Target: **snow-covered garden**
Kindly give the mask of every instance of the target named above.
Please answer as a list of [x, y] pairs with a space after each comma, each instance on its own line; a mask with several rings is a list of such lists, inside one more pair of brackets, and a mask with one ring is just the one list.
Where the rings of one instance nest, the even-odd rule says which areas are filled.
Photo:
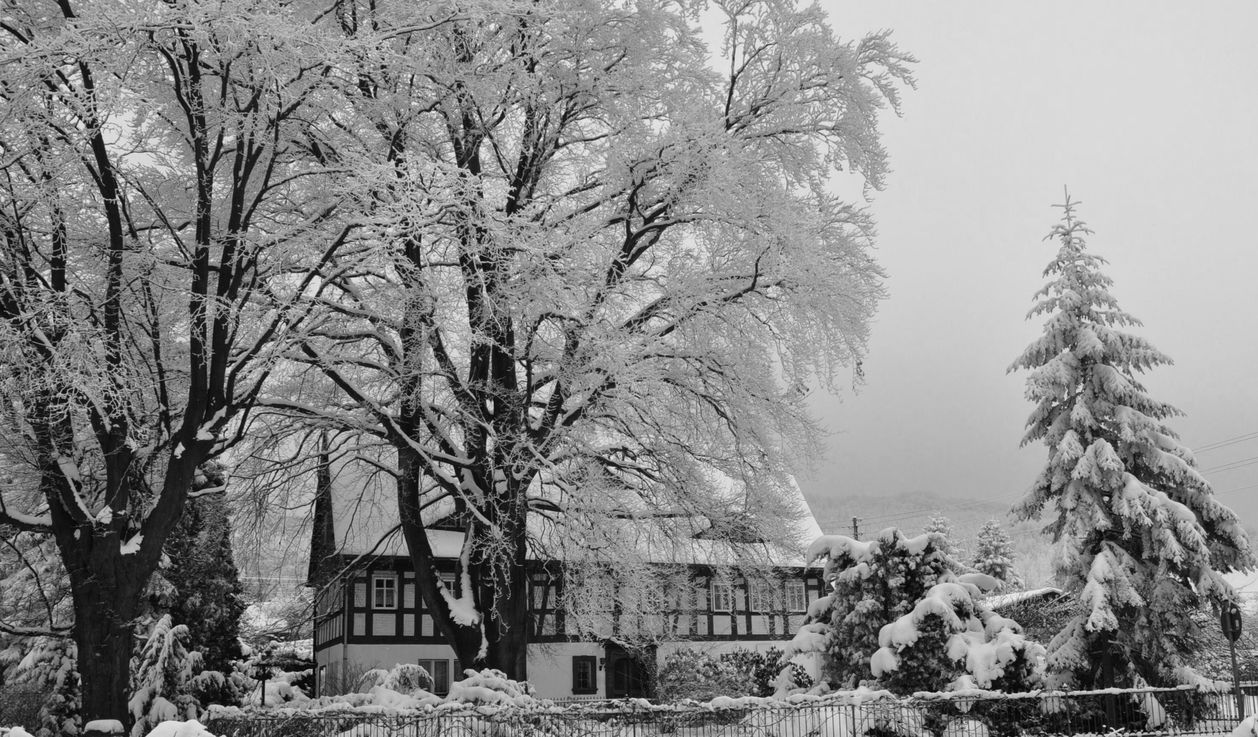
[[[805, 396], [862, 375], [870, 330], [888, 278], [875, 259], [875, 222], [862, 197], [883, 186], [890, 171], [879, 118], [900, 109], [918, 62], [882, 31], [843, 41], [821, 7], [800, 1], [494, 0], [459, 1], [29, 0], [0, 7], [0, 715], [0, 735], [466, 737], [1004, 737], [1022, 734], [1258, 734], [1238, 708], [1217, 628], [1235, 645], [1242, 616], [1228, 574], [1257, 567], [1249, 538], [1169, 423], [1180, 411], [1149, 393], [1140, 376], [1171, 361], [1134, 330], [1069, 193], [1049, 238], [1055, 249], [1030, 312], [1044, 330], [1014, 361], [1033, 407], [1021, 442], [1044, 447], [1045, 462], [1011, 515], [1043, 528], [1054, 549], [1053, 611], [1030, 626], [1004, 605], [1025, 590], [1000, 522], [985, 524], [972, 557], [963, 560], [941, 517], [919, 535], [892, 528], [846, 536], [817, 526], [796, 479], [825, 448]], [[236, 556], [289, 585], [282, 596], [247, 599]], [[539, 698], [528, 676], [557, 679], [577, 703]], [[888, 463], [914, 463], [912, 447], [888, 448]]]

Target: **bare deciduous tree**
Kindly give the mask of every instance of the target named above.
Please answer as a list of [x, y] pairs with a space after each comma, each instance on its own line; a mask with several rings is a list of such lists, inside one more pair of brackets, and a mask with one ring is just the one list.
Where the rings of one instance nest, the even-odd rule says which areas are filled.
[[70, 579], [83, 717], [129, 721], [126, 690], [140, 595], [188, 498], [222, 489], [207, 463], [227, 448], [274, 365], [281, 344], [309, 307], [295, 300], [311, 279], [300, 275], [337, 246], [336, 234], [320, 237], [334, 208], [322, 169], [309, 154], [310, 132], [327, 121], [315, 102], [326, 85], [327, 54], [293, 5], [190, 2], [137, 6], [129, 2], [7, 4], [0, 13], [0, 291], [0, 386], [4, 479], [0, 491], [0, 521], [23, 530], [52, 533]]
[[[881, 33], [853, 42], [836, 41], [819, 10], [756, 2], [688, 7], [645, 2], [616, 6], [582, 0], [542, 5], [487, 3], [462, 7], [340, 1], [336, 17], [355, 56], [353, 109], [319, 143], [326, 160], [352, 163], [361, 219], [348, 246], [322, 274], [319, 306], [330, 314], [310, 329], [301, 356], [311, 369], [276, 406], [361, 438], [362, 458], [396, 476], [400, 520], [426, 605], [462, 662], [524, 676], [528, 624], [524, 562], [530, 548], [598, 547], [619, 563], [657, 545], [645, 536], [688, 541], [696, 519], [719, 520], [724, 529], [773, 527], [790, 460], [817, 449], [796, 387], [832, 380], [837, 368], [859, 361], [883, 276], [869, 253], [873, 229], [867, 212], [834, 196], [830, 179], [845, 171], [878, 188], [887, 167], [877, 128], [878, 113], [910, 79], [908, 58]], [[442, 584], [426, 527], [440, 520], [466, 532], [454, 586]], [[698, 14], [725, 29], [718, 50], [703, 43]]]

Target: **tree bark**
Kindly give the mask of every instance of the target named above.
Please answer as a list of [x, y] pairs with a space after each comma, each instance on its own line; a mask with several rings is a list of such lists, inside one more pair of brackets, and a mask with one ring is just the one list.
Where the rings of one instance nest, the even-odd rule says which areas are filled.
[[128, 708], [130, 663], [134, 647], [134, 621], [140, 605], [140, 594], [152, 570], [152, 566], [144, 566], [137, 555], [125, 556], [121, 555], [118, 532], [82, 524], [76, 527], [59, 527], [55, 534], [71, 583], [75, 620], [73, 636], [76, 647], [76, 661], [80, 682], [81, 705], [79, 714], [83, 722], [98, 719], [116, 719], [128, 727], [133, 723]]
[[134, 609], [135, 596], [127, 596], [93, 585], [96, 596], [77, 597], [75, 604], [76, 624], [74, 635], [77, 651], [77, 664], [81, 686], [81, 707], [79, 713], [84, 723], [96, 719], [116, 719], [129, 728], [132, 722], [128, 707], [129, 681], [121, 675], [130, 673], [130, 662], [134, 645], [133, 619]]
[[[407, 543], [420, 595], [438, 630], [453, 649], [462, 667], [476, 669], [495, 668], [513, 680], [526, 680], [530, 618], [526, 566], [527, 541], [523, 513], [512, 513], [512, 522], [502, 521], [510, 551], [509, 556], [475, 556], [464, 571], [462, 561], [455, 560], [455, 582], [450, 593], [460, 597], [462, 576], [466, 572], [472, 584], [474, 605], [482, 620], [472, 625], [458, 623], [440, 589], [443, 585], [438, 560], [433, 551], [419, 510], [420, 468], [421, 460], [412, 448], [398, 448], [399, 464], [398, 499], [402, 532]], [[475, 540], [484, 533], [482, 522], [468, 521], [464, 534]]]

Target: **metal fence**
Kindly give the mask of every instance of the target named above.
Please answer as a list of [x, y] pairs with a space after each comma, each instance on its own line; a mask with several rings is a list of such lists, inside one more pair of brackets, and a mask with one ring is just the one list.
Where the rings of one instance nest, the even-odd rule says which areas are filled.
[[1015, 735], [1193, 735], [1230, 733], [1240, 719], [1237, 703], [1230, 693], [1180, 688], [1073, 693], [942, 695], [899, 698], [838, 694], [830, 697], [792, 701], [729, 701], [729, 706], [685, 705], [652, 706], [639, 702], [613, 702], [551, 709], [455, 706], [404, 716], [356, 711], [324, 712], [257, 712], [241, 716], [210, 718], [205, 724], [212, 733], [229, 737], [574, 737], [750, 737], [1011, 737]]

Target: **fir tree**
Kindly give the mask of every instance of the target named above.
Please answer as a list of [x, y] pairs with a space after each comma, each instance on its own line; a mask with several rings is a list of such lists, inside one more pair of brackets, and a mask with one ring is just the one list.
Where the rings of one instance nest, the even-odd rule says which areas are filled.
[[1026, 639], [1019, 623], [996, 613], [981, 602], [987, 589], [997, 582], [984, 574], [963, 574], [958, 576], [948, 572], [904, 615], [880, 629], [879, 647], [871, 659], [872, 672], [887, 689], [905, 695], [917, 692], [978, 688], [997, 691], [1024, 692], [1039, 686], [1043, 675], [1038, 664], [1044, 652], [1043, 647]]
[[171, 564], [163, 573], [176, 592], [168, 606], [172, 620], [187, 627], [189, 649], [200, 651], [207, 669], [230, 673], [233, 661], [241, 658], [239, 620], [245, 608], [242, 586], [232, 552], [230, 524], [222, 498], [218, 495], [199, 498], [189, 505], [165, 548]]
[[981, 527], [975, 542], [975, 552], [972, 564], [973, 568], [1000, 581], [1004, 589], [1019, 589], [1023, 584], [1022, 578], [1014, 567], [1012, 546], [1008, 535], [997, 520], [988, 520]]
[[190, 683], [201, 670], [201, 656], [188, 648], [189, 632], [186, 626], [173, 624], [170, 615], [163, 615], [155, 621], [147, 639], [133, 665], [128, 707], [134, 722], [131, 732], [132, 737], [141, 737], [163, 721], [194, 719], [200, 715], [200, 705], [191, 692]]
[[955, 544], [954, 530], [949, 518], [942, 515], [933, 515], [922, 530], [925, 534], [936, 533], [942, 538], [940, 545], [941, 550], [946, 556], [959, 557], [961, 551]]
[[875, 541], [858, 541], [839, 535], [821, 537], [809, 548], [808, 560], [825, 560], [824, 578], [833, 593], [812, 604], [808, 622], [801, 628], [786, 655], [815, 651], [822, 655], [822, 676], [831, 688], [850, 688], [874, 678], [882, 686], [901, 693], [959, 687], [1023, 690], [1035, 684], [1037, 655], [1043, 650], [1025, 640], [1017, 623], [993, 613], [981, 603], [984, 588], [995, 587], [995, 580], [981, 574], [956, 574], [961, 566], [943, 552], [944, 536], [934, 532], [907, 539], [895, 528], [883, 531]]
[[1028, 317], [1048, 316], [1043, 332], [1010, 367], [1029, 370], [1026, 395], [1035, 404], [1022, 444], [1045, 442], [1048, 461], [1016, 512], [1023, 519], [1038, 519], [1049, 504], [1056, 508], [1046, 529], [1061, 548], [1057, 574], [1060, 586], [1077, 601], [1072, 615], [1048, 646], [1048, 665], [1063, 686], [1100, 687], [1146, 683], [1161, 686], [1186, 679], [1191, 646], [1200, 628], [1192, 615], [1206, 605], [1236, 600], [1222, 573], [1253, 568], [1254, 560], [1245, 534], [1235, 515], [1216, 501], [1210, 486], [1166, 422], [1179, 411], [1149, 396], [1136, 375], [1172, 361], [1143, 339], [1121, 329], [1141, 324], [1121, 309], [1109, 290], [1113, 281], [1100, 271], [1105, 260], [1088, 252], [1084, 237], [1090, 234], [1067, 195], [1063, 219], [1050, 234], [1061, 246], [1043, 274], [1050, 281], [1038, 292]]
[[870, 657], [879, 647], [879, 633], [883, 626], [909, 612], [917, 601], [949, 571], [950, 561], [941, 549], [943, 538], [936, 533], [907, 539], [898, 529], [888, 528], [874, 541], [859, 541], [840, 535], [825, 536], [813, 543], [807, 556], [810, 561], [824, 560], [823, 579], [830, 594], [818, 600], [810, 607], [808, 621], [799, 630], [789, 652], [819, 652], [822, 656], [822, 680], [834, 688], [850, 688], [873, 677], [870, 667]]

